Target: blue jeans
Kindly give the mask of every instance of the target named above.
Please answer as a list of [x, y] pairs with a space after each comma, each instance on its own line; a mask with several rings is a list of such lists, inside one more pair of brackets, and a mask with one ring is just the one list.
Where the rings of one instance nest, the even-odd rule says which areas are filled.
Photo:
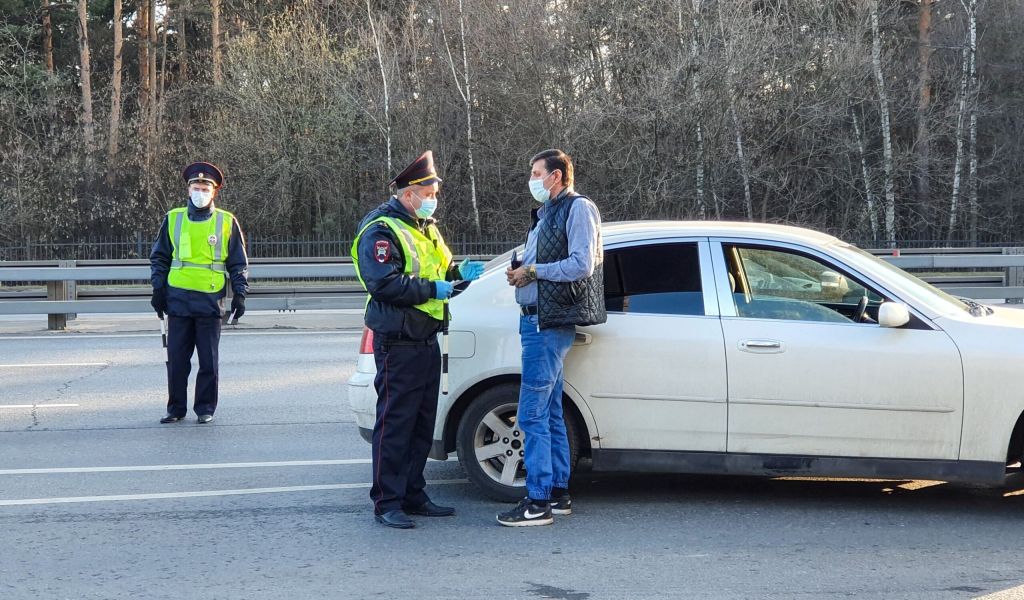
[[563, 362], [574, 341], [575, 327], [550, 328], [537, 331], [537, 315], [521, 316], [520, 327], [522, 350], [522, 378], [517, 417], [518, 426], [524, 434], [525, 456], [524, 462], [527, 473], [526, 486], [529, 497], [536, 500], [549, 500], [552, 487], [568, 488], [570, 475], [570, 450], [563, 415], [562, 399], [563, 387]]

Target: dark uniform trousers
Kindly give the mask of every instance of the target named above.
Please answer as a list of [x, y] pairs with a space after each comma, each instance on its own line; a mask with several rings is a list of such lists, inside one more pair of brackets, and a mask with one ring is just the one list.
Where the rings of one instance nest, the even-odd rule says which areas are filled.
[[377, 515], [408, 506], [418, 506], [430, 500], [424, 491], [425, 483], [423, 471], [432, 444], [440, 379], [440, 351], [435, 337], [422, 341], [389, 341], [375, 335], [373, 345], [377, 372], [374, 383], [377, 394], [376, 419], [372, 439], [373, 484], [370, 495]]
[[168, 315], [168, 380], [169, 396], [167, 410], [168, 414], [179, 417], [185, 417], [188, 411], [187, 388], [193, 352], [198, 350], [199, 369], [196, 380], [194, 410], [197, 415], [214, 414], [218, 399], [218, 350], [221, 331], [221, 319], [217, 317], [180, 317]]

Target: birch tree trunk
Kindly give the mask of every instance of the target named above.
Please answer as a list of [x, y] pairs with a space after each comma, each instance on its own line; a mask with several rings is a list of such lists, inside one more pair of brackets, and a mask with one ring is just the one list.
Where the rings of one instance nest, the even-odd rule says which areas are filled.
[[87, 0], [78, 0], [77, 6], [79, 47], [80, 55], [80, 81], [82, 101], [82, 119], [84, 143], [89, 158], [95, 150], [94, 141], [94, 122], [92, 100], [90, 56], [88, 39], [87, 8]]
[[882, 127], [884, 179], [884, 192], [885, 196], [884, 211], [885, 234], [890, 245], [894, 245], [896, 237], [895, 226], [895, 199], [893, 175], [893, 159], [891, 137], [890, 116], [888, 99], [881, 62], [881, 43], [878, 18], [878, 0], [874, 0], [871, 8], [872, 40], [872, 61], [879, 99]]
[[969, 41], [965, 40], [962, 52], [961, 79], [959, 93], [960, 97], [955, 137], [956, 141], [956, 148], [952, 188], [949, 210], [949, 218], [947, 240], [953, 239], [957, 225], [959, 206], [959, 199], [961, 187], [961, 173], [964, 153], [963, 126], [966, 117], [967, 99], [967, 90], [969, 71], [968, 59], [969, 49]]
[[929, 213], [930, 197], [930, 148], [929, 113], [931, 96], [931, 89], [929, 65], [932, 52], [931, 41], [931, 21], [933, 0], [920, 0], [918, 25], [919, 69], [917, 120], [917, 132], [915, 146], [916, 171], [915, 177], [918, 211], [923, 214]]
[[[221, 17], [221, 0], [212, 0], [212, 13], [211, 30], [212, 44], [211, 48], [214, 85], [222, 85], [222, 72], [220, 47], [221, 37], [220, 25]], [[389, 173], [390, 171], [390, 162], [389, 164]]]
[[[697, 64], [698, 54], [699, 12], [702, 0], [692, 0], [693, 11], [692, 30], [690, 45], [691, 72], [690, 76], [692, 92], [695, 101], [696, 113], [696, 128], [695, 135], [697, 147], [697, 163], [695, 177], [699, 219], [707, 219], [707, 210], [705, 197], [704, 144], [701, 114], [701, 97], [699, 77], [699, 68]], [[678, 35], [680, 39], [680, 46], [685, 48], [686, 44], [683, 37], [684, 23], [682, 0], [678, 0], [677, 4], [678, 16]]]
[[463, 73], [463, 82], [460, 82], [441, 19], [441, 10], [438, 14], [445, 45], [456, 86], [465, 105], [467, 128], [467, 154], [470, 182], [470, 188], [471, 216], [475, 233], [478, 238], [481, 234], [481, 227], [476, 192], [475, 170], [473, 156], [472, 101], [471, 83], [469, 70], [465, 28], [465, 20], [463, 6], [463, 0], [458, 0], [460, 28], [460, 35], [462, 47]]
[[863, 136], [857, 115], [855, 109], [851, 108], [851, 113], [859, 154], [867, 204], [866, 209], [871, 229], [872, 239], [879, 240], [879, 228], [878, 217], [875, 205], [875, 200], [870, 181]]
[[116, 179], [116, 159], [118, 151], [121, 108], [122, 62], [123, 37], [122, 24], [122, 0], [113, 0], [113, 71], [111, 85], [111, 104], [108, 143], [107, 182], [113, 186]]
[[972, 244], [977, 243], [978, 202], [977, 161], [977, 117], [979, 97], [980, 93], [976, 67], [977, 41], [977, 0], [969, 0], [969, 8], [968, 12], [969, 22], [969, 61], [971, 102], [970, 107], [968, 192], [969, 196], [969, 234]]
[[54, 75], [53, 47], [52, 22], [50, 12], [50, 4], [49, 0], [42, 0], [42, 23], [44, 39], [44, 55], [47, 72], [51, 77]]
[[376, 50], [383, 88], [384, 98], [384, 104], [383, 108], [384, 114], [384, 121], [382, 129], [386, 143], [387, 159], [387, 169], [386, 173], [392, 173], [392, 150], [389, 89], [389, 84], [385, 69], [380, 39], [377, 30], [371, 10], [370, 2], [367, 0], [366, 3], [368, 20], [370, 24]]

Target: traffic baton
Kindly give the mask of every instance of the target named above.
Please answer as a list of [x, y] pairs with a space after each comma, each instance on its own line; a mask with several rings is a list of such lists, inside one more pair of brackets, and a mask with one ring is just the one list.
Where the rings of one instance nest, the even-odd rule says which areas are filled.
[[449, 303], [446, 299], [443, 304], [442, 339], [442, 383], [442, 395], [448, 395], [448, 368], [449, 348], [448, 344], [449, 336], [449, 322], [450, 318]]
[[161, 332], [162, 344], [163, 348], [167, 348], [167, 335], [166, 324], [164, 319], [161, 315], [159, 318], [160, 322], [160, 328]]

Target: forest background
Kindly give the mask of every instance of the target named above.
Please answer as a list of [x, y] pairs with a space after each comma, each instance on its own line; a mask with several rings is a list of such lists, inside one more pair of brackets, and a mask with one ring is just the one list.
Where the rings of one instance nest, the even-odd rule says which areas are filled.
[[432, 149], [444, 182], [439, 213], [446, 235], [469, 240], [520, 239], [529, 219], [528, 159], [543, 148], [561, 147], [577, 162], [577, 190], [595, 199], [606, 220], [699, 218], [760, 221], [808, 226], [877, 247], [910, 240], [972, 244], [1024, 240], [1024, 167], [1024, 3], [1014, 0], [142, 0], [0, 0], [0, 248], [38, 240], [70, 243], [102, 236], [153, 238], [165, 211], [186, 201], [180, 169], [195, 159], [220, 164], [228, 181], [218, 204], [234, 212], [251, 235], [280, 240], [314, 237], [350, 239], [361, 215], [387, 197], [386, 181], [423, 150]]

